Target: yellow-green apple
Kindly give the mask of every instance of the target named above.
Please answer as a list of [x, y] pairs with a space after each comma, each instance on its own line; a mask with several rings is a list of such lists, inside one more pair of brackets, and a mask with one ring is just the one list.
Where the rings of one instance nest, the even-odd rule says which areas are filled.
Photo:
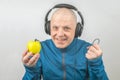
[[41, 45], [39, 41], [36, 39], [33, 41], [34, 40], [29, 41], [27, 45], [28, 51], [33, 53], [34, 54], [39, 53], [41, 49]]

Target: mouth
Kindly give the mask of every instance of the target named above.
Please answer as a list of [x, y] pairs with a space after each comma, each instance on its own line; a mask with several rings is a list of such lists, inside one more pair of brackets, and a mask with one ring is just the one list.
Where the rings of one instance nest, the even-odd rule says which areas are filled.
[[67, 38], [56, 38], [57, 43], [60, 44], [64, 44], [67, 40]]

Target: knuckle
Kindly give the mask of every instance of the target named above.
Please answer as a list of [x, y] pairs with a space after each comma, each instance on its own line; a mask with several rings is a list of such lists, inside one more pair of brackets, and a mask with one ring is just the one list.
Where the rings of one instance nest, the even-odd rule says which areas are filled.
[[26, 58], [23, 58], [22, 60], [25, 64], [27, 60], [26, 59]]

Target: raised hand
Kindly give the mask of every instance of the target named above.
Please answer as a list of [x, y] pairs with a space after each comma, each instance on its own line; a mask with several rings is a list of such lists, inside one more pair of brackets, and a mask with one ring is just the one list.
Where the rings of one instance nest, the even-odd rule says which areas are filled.
[[102, 51], [98, 44], [93, 44], [93, 45], [88, 47], [87, 46], [88, 50], [86, 54], [86, 58], [90, 60], [95, 59], [101, 56], [102, 55]]
[[32, 55], [34, 54], [30, 52], [29, 53], [27, 49], [23, 54], [22, 57], [22, 61], [25, 66], [30, 67], [34, 67], [36, 64], [40, 56], [40, 54], [39, 53]]

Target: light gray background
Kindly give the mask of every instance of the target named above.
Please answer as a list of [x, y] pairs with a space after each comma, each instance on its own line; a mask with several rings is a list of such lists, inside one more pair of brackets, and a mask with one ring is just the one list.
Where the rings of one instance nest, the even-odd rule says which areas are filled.
[[119, 30], [120, 24], [120, 4], [119, 6], [120, 1], [118, 0], [68, 0], [40, 0], [0, 0], [0, 80], [21, 80], [24, 73], [24, 68], [21, 61], [21, 56], [26, 47], [27, 42], [36, 38], [42, 41], [43, 40], [50, 38], [49, 35], [45, 34], [44, 29], [44, 19], [45, 15], [49, 9], [53, 7], [55, 4], [62, 3], [69, 3], [77, 7], [82, 13], [85, 19], [85, 23], [83, 35], [80, 38], [85, 40], [91, 42], [96, 38], [100, 38], [102, 40], [101, 41], [100, 45], [103, 50], [103, 58], [105, 66], [106, 71], [110, 79], [111, 80], [116, 80], [120, 79], [120, 72], [119, 67], [120, 69], [120, 64], [119, 60], [120, 54], [119, 48], [120, 48], [120, 34]]

